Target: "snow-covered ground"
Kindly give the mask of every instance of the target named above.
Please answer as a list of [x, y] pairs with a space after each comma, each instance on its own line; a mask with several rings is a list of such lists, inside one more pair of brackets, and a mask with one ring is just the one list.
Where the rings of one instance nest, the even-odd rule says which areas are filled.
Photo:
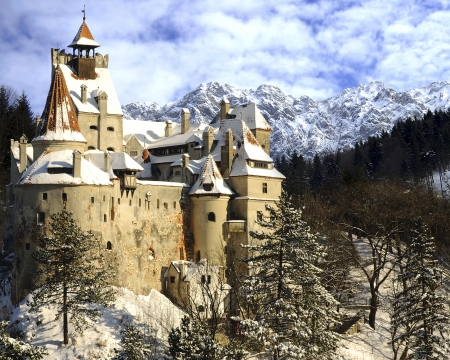
[[[36, 346], [45, 346], [50, 355], [45, 359], [52, 360], [91, 359], [111, 359], [115, 354], [114, 348], [120, 348], [121, 330], [132, 321], [144, 332], [154, 339], [154, 350], [158, 355], [164, 351], [170, 328], [179, 326], [183, 313], [164, 296], [153, 289], [148, 296], [137, 295], [126, 289], [118, 288], [115, 305], [110, 308], [104, 308], [102, 317], [83, 332], [83, 334], [73, 333], [73, 329], [69, 326], [70, 338], [69, 345], [63, 345], [62, 321], [55, 321], [55, 309], [47, 309], [39, 314], [32, 314], [28, 312], [29, 308], [26, 304], [28, 297], [17, 307], [13, 309], [10, 320], [13, 327], [19, 331], [23, 332], [25, 340]], [[7, 299], [2, 297], [3, 303], [8, 303]]]

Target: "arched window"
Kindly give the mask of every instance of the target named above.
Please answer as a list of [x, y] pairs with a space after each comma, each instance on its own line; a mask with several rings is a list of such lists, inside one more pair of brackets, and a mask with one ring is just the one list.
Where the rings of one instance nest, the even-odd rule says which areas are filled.
[[107, 127], [107, 130], [110, 131], [114, 131], [114, 127]]
[[207, 216], [208, 221], [216, 222], [214, 221], [216, 221], [215, 213], [213, 212], [209, 212]]
[[107, 244], [107, 250], [112, 250], [112, 245], [110, 241], [108, 241]]

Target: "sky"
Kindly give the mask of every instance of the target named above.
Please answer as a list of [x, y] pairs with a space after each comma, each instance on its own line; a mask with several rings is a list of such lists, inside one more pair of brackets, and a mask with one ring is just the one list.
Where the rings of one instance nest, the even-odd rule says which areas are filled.
[[42, 112], [50, 85], [50, 48], [59, 46], [67, 49], [83, 21], [82, 5], [86, 4], [86, 22], [94, 38], [102, 46], [96, 50], [103, 55], [109, 54], [109, 68], [121, 103], [153, 101], [161, 105], [177, 100], [200, 84], [212, 81], [224, 82], [242, 89], [254, 89], [263, 84], [277, 85], [284, 93], [297, 97], [306, 95], [316, 100], [326, 99], [347, 88], [378, 79], [398, 92], [424, 86], [434, 81], [450, 81], [450, 0], [317, 0], [211, 0], [98, 0], [94, 1], [62, 0], [31, 1], [27, 0], [0, 0], [0, 83], [27, 94], [33, 111], [38, 115]]

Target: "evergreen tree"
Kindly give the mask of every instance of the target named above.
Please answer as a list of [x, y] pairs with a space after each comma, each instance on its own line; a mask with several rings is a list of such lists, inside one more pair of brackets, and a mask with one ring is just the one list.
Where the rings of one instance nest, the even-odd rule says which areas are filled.
[[107, 285], [111, 275], [110, 270], [105, 267], [102, 256], [97, 253], [99, 249], [99, 241], [92, 232], [83, 233], [68, 211], [63, 211], [53, 215], [47, 229], [38, 227], [38, 238], [40, 247], [37, 252], [33, 253], [33, 257], [40, 265], [40, 269], [37, 274], [40, 280], [34, 293], [30, 305], [32, 311], [37, 311], [44, 306], [52, 305], [57, 307], [56, 321], [63, 317], [64, 344], [68, 344], [68, 315], [77, 332], [88, 326], [87, 318], [94, 320], [101, 315], [101, 306], [109, 306], [114, 299], [113, 290]]
[[10, 338], [7, 331], [8, 323], [6, 322], [0, 322], [0, 358], [3, 360], [39, 360], [43, 359], [45, 355], [47, 355], [45, 348], [37, 347], [32, 346], [28, 344], [18, 340]]
[[149, 344], [145, 342], [144, 335], [137, 327], [132, 324], [125, 328], [122, 332], [121, 345], [122, 343], [122, 350], [117, 357], [113, 358], [116, 360], [144, 360], [150, 357], [146, 356], [150, 351]]
[[17, 99], [13, 107], [12, 116], [12, 122], [13, 126], [12, 131], [12, 135], [14, 139], [19, 139], [24, 133], [28, 139], [32, 139], [34, 136], [34, 125], [33, 114], [31, 110], [30, 104], [25, 92], [23, 92]]
[[242, 322], [246, 335], [258, 341], [277, 359], [284, 358], [307, 359], [333, 359], [337, 345], [337, 335], [329, 329], [337, 322], [336, 302], [320, 283], [319, 278], [320, 271], [316, 264], [324, 255], [322, 246], [318, 244], [317, 237], [310, 233], [308, 225], [303, 221], [301, 210], [294, 208], [288, 195], [283, 191], [276, 208], [266, 204], [266, 209], [270, 214], [268, 220], [258, 222], [261, 226], [267, 228], [269, 232], [251, 232], [251, 236], [258, 242], [253, 245], [248, 245], [249, 256], [243, 260], [248, 264], [250, 273], [246, 276], [241, 289], [243, 297], [247, 302], [252, 313], [250, 318]]
[[442, 285], [442, 272], [439, 268], [434, 254], [435, 250], [434, 240], [429, 234], [428, 228], [417, 221], [416, 230], [412, 230], [409, 247], [405, 255], [406, 263], [399, 276], [398, 280], [404, 288], [397, 293], [393, 304], [394, 310], [392, 317], [392, 330], [395, 335], [392, 341], [397, 348], [403, 346], [403, 352], [407, 359], [422, 359], [427, 360], [448, 358], [449, 354], [446, 349], [448, 345], [448, 327], [450, 318], [444, 304], [444, 298], [439, 291]]
[[169, 343], [169, 353], [173, 359], [180, 360], [192, 360], [196, 359], [209, 360], [222, 359], [223, 357], [220, 344], [210, 336], [208, 332], [204, 326], [196, 321], [192, 320], [188, 317], [183, 317], [180, 327], [171, 330], [168, 341]]

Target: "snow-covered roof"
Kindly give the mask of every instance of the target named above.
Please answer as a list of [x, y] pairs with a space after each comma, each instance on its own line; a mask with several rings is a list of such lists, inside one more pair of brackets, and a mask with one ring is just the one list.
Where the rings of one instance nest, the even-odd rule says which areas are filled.
[[86, 47], [95, 48], [101, 46], [94, 39], [87, 25], [83, 19], [83, 22], [78, 31], [76, 35], [71, 43], [68, 47]]
[[[121, 105], [113, 84], [108, 68], [95, 68], [96, 75], [96, 79], [79, 79], [70, 66], [63, 64], [59, 65], [63, 72], [66, 80], [67, 86], [72, 96], [73, 103], [80, 112], [99, 114], [99, 110], [97, 102], [95, 98], [98, 92], [102, 91], [106, 93], [108, 97], [107, 104], [107, 113], [110, 114], [123, 115]], [[81, 100], [81, 85], [87, 85], [87, 99], [86, 104], [83, 104]]]
[[[81, 160], [81, 169], [79, 178], [74, 178], [72, 173], [73, 169], [73, 150], [68, 150], [56, 151], [46, 150], [23, 174], [17, 185], [34, 184], [57, 184], [80, 185], [112, 185], [109, 174], [101, 170], [93, 164], [82, 157]], [[56, 169], [54, 168], [67, 169], [67, 172], [57, 173], [49, 172], [48, 169]]]
[[128, 141], [133, 134], [143, 147], [154, 148], [182, 145], [195, 141], [202, 145], [203, 145], [202, 134], [204, 130], [209, 125], [202, 123], [191, 124], [189, 129], [185, 134], [181, 134], [181, 125], [177, 123], [172, 123], [172, 134], [168, 137], [165, 136], [165, 132], [166, 122], [145, 121], [139, 120], [129, 120], [123, 119], [123, 128], [124, 140]]
[[270, 126], [265, 119], [257, 107], [255, 103], [249, 103], [247, 104], [242, 104], [235, 108], [231, 109], [229, 113], [236, 116], [236, 119], [240, 119], [246, 122], [247, 126], [251, 129], [255, 129], [272, 130]]
[[177, 272], [181, 274], [181, 268], [184, 264], [185, 268], [185, 276], [180, 280], [187, 281], [191, 281], [194, 276], [198, 273], [207, 274], [207, 273], [212, 274], [219, 274], [219, 266], [212, 266], [208, 265], [207, 259], [202, 259], [197, 263], [192, 261], [182, 260], [172, 261], [171, 264], [164, 274], [164, 278], [167, 278], [170, 268], [170, 267], [174, 267]]
[[[207, 157], [203, 157], [203, 158], [197, 160], [189, 159], [189, 163], [187, 168], [191, 173], [196, 175], [200, 174], [202, 168], [205, 162], [206, 158]], [[171, 164], [172, 167], [181, 166], [182, 166], [182, 159], [180, 158]]]
[[44, 110], [41, 119], [38, 135], [32, 141], [48, 140], [86, 142], [86, 138], [81, 134], [75, 110], [65, 79], [63, 72], [59, 64], [53, 71], [53, 76], [51, 85]]
[[189, 195], [232, 195], [233, 193], [225, 182], [212, 156], [208, 155], [199, 176], [197, 180], [189, 192]]
[[[113, 170], [144, 171], [143, 167], [130, 157], [127, 153], [123, 152], [116, 152], [106, 151], [109, 155], [111, 169]], [[104, 161], [105, 151], [103, 151], [97, 150], [89, 150], [85, 152], [85, 158], [95, 165], [99, 168], [104, 168]]]

